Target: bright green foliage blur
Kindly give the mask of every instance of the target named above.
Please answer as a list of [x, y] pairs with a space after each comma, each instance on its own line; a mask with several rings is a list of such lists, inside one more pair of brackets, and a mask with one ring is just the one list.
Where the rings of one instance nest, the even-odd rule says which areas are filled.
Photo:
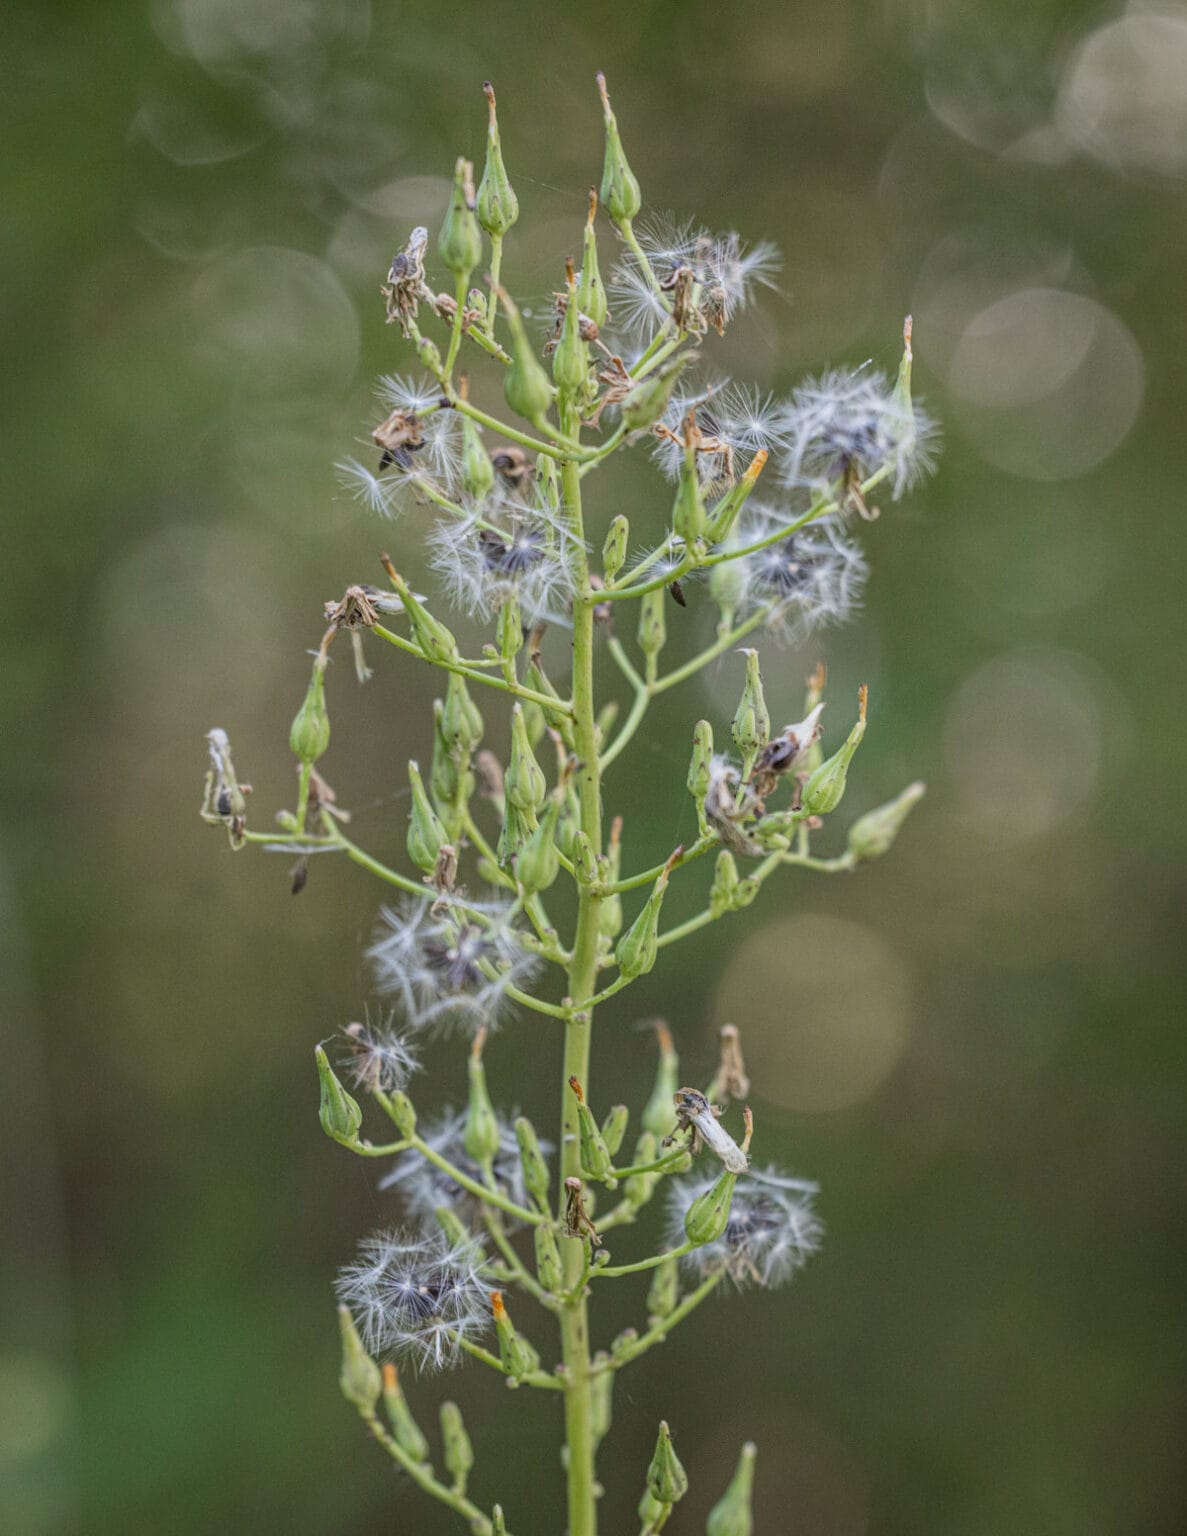
[[[694, 1083], [709, 1080], [718, 1025], [739, 1023], [755, 1088], [755, 1153], [819, 1177], [827, 1244], [791, 1290], [708, 1306], [622, 1385], [606, 1446], [605, 1530], [631, 1529], [659, 1418], [668, 1418], [691, 1485], [668, 1529], [699, 1533], [750, 1439], [756, 1441], [755, 1532], [837, 1536], [1142, 1536], [1182, 1530], [1182, 1126], [1187, 1053], [1177, 990], [1183, 879], [1182, 532], [1187, 23], [1172, 8], [917, 3], [396, 5], [387, 0], [187, 0], [48, 6], [10, 6], [2, 51], [5, 567], [0, 938], [7, 989], [0, 1225], [0, 1528], [17, 1536], [180, 1536], [265, 1529], [301, 1536], [457, 1531], [452, 1518], [404, 1489], [341, 1400], [331, 1279], [362, 1233], [396, 1217], [390, 1195], [321, 1134], [312, 1050], [367, 1001], [360, 955], [379, 892], [348, 865], [316, 859], [297, 899], [284, 857], [238, 857], [198, 817], [208, 728], [228, 730], [258, 828], [293, 795], [287, 739], [329, 598], [379, 573], [381, 547], [422, 584], [416, 515], [386, 527], [341, 493], [332, 470], [373, 426], [372, 378], [396, 364], [377, 287], [414, 223], [437, 229], [458, 155], [482, 162], [488, 77], [498, 88], [502, 148], [524, 215], [504, 244], [503, 281], [541, 319], [579, 242], [604, 139], [593, 73], [604, 68], [644, 206], [777, 241], [786, 255], [780, 292], [735, 325], [718, 358], [780, 390], [833, 362], [897, 367], [903, 314], [915, 314], [916, 384], [946, 427], [940, 475], [867, 531], [874, 577], [858, 624], [762, 665], [773, 724], [800, 718], [805, 676], [828, 662], [827, 752], [843, 741], [858, 683], [870, 684], [870, 726], [846, 790], [854, 817], [920, 777], [930, 786], [889, 856], [844, 879], [783, 878], [765, 898], [667, 959], [602, 1023], [596, 1101], [642, 1104], [655, 1066], [647, 1013], [669, 1018]], [[362, 690], [342, 656], [326, 678], [334, 741], [319, 763], [366, 845], [396, 858], [406, 835], [408, 759], [429, 757], [434, 674], [385, 653]], [[508, 1396], [474, 1369], [449, 1382], [403, 1383], [422, 1425], [455, 1396], [477, 1446], [470, 1491], [521, 1533], [562, 1528], [556, 1403]], [[632, 868], [658, 861], [697, 829], [684, 778], [697, 719], [726, 741], [745, 662], [731, 655], [700, 685], [670, 691], [607, 785]], [[487, 1046], [491, 1094], [551, 1128], [557, 1039], [546, 1021], [521, 1020]], [[640, 541], [671, 492], [638, 458], [599, 479], [595, 547], [620, 511]], [[462, 1101], [465, 1047], [436, 1046], [423, 1095]], [[670, 654], [712, 632], [709, 602], [667, 608]], [[616, 1328], [642, 1321], [648, 1279], [615, 1287]], [[687, 917], [698, 894], [671, 889], [664, 920]]]

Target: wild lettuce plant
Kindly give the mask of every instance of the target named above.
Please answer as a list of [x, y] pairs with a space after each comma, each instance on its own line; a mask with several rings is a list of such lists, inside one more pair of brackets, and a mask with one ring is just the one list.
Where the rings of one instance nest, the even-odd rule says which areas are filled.
[[[670, 1030], [657, 1024], [657, 1080], [632, 1133], [626, 1105], [597, 1109], [591, 1058], [595, 1021], [676, 943], [750, 905], [770, 878], [788, 868], [835, 873], [886, 853], [923, 787], [917, 783], [849, 827], [844, 853], [819, 856], [812, 838], [839, 806], [867, 722], [864, 687], [849, 734], [826, 757], [822, 742], [823, 668], [808, 681], [802, 719], [773, 730], [754, 641], [800, 639], [853, 613], [868, 571], [857, 535], [879, 489], [897, 498], [929, 468], [934, 428], [911, 396], [910, 322], [896, 379], [868, 367], [828, 373], [781, 398], [707, 374], [710, 344], [774, 277], [774, 250], [664, 219], [640, 221], [641, 197], [600, 75], [606, 144], [601, 186], [573, 240], [581, 259], [560, 264], [551, 335], [537, 338], [502, 282], [504, 243], [520, 214], [501, 150], [492, 88], [485, 169], [478, 186], [461, 158], [435, 248], [425, 227], [409, 233], [383, 284], [387, 318], [421, 372], [383, 379], [374, 457], [337, 466], [349, 490], [382, 518], [430, 516], [425, 543], [441, 597], [424, 597], [386, 554], [384, 588], [359, 581], [332, 603], [289, 743], [298, 765], [298, 801], [273, 830], [253, 831], [225, 732], [213, 729], [203, 814], [238, 848], [255, 843], [294, 857], [298, 889], [314, 852], [339, 852], [388, 888], [368, 953], [380, 1009], [316, 1051], [323, 1131], [352, 1155], [380, 1161], [402, 1207], [398, 1223], [366, 1238], [338, 1279], [343, 1391], [370, 1433], [414, 1482], [485, 1536], [508, 1529], [500, 1506], [488, 1513], [468, 1493], [474, 1450], [456, 1405], [440, 1405], [441, 1450], [434, 1452], [404, 1393], [397, 1361], [422, 1374], [475, 1359], [510, 1386], [555, 1393], [562, 1411], [569, 1536], [592, 1536], [597, 1524], [595, 1454], [610, 1428], [615, 1379], [721, 1287], [772, 1287], [789, 1282], [822, 1240], [813, 1184], [750, 1161], [749, 1085], [737, 1028], [722, 1029], [718, 1070], [703, 1090], [683, 1082]], [[319, 766], [331, 740], [325, 677], [332, 645], [351, 644], [361, 681], [380, 647], [439, 670], [443, 688], [425, 732], [427, 773], [412, 760], [405, 869], [359, 846]], [[732, 720], [689, 720], [688, 788], [697, 834], [653, 869], [627, 863], [623, 814], [605, 815], [604, 777], [639, 732], [653, 701], [739, 649], [740, 699]], [[520, 1009], [555, 1023], [560, 1117], [554, 1142], [496, 1109], [487, 1090], [483, 1050]], [[635, 530], [621, 512], [604, 523], [595, 559], [590, 478], [613, 454], [649, 451], [674, 488]], [[435, 1112], [410, 1091], [430, 1034], [464, 1038], [468, 1095], [463, 1113]], [[658, 1532], [688, 1486], [665, 1422], [649, 1465], [639, 1463], [641, 1531]], [[648, 1283], [640, 1328], [597, 1343], [597, 1296], [608, 1282]], [[749, 1533], [753, 1446], [744, 1446], [736, 1475], [708, 1520], [709, 1536]], [[707, 602], [717, 614], [713, 643], [665, 668], [664, 654], [682, 608]], [[620, 1258], [619, 1240], [660, 1192], [668, 1214], [661, 1251]], [[703, 908], [685, 922], [664, 922], [665, 892], [708, 866]], [[491, 641], [467, 657], [448, 624], [449, 609], [490, 626]], [[549, 628], [571, 638], [570, 675], [553, 675], [540, 643]], [[479, 699], [507, 710], [503, 762], [489, 749]], [[575, 893], [576, 922], [563, 933], [548, 909], [556, 886]], [[618, 256], [604, 279], [597, 216], [614, 226]], [[621, 673], [631, 703], [621, 719], [601, 673]], [[393, 1130], [370, 1140], [360, 1099]], [[507, 414], [484, 402], [487, 377], [500, 383]], [[482, 394], [458, 365], [482, 366]]]

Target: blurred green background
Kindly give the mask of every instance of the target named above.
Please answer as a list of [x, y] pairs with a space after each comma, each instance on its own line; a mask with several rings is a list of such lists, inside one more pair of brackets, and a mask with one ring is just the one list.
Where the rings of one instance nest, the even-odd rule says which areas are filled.
[[[331, 468], [370, 422], [372, 376], [405, 365], [376, 289], [412, 224], [436, 222], [455, 154], [482, 154], [484, 78], [498, 85], [505, 151], [524, 211], [503, 271], [521, 298], [541, 303], [577, 238], [602, 145], [593, 71], [604, 68], [648, 205], [777, 240], [786, 255], [780, 293], [734, 328], [718, 360], [777, 389], [828, 363], [896, 363], [901, 315], [915, 313], [919, 380], [947, 435], [940, 476], [864, 531], [875, 574], [858, 624], [765, 664], [773, 715], [795, 719], [805, 672], [827, 659], [836, 734], [858, 681], [871, 683], [872, 722], [841, 820], [923, 776], [931, 790], [892, 857], [852, 878], [789, 877], [659, 968], [603, 1020], [595, 1097], [642, 1101], [654, 1054], [636, 1019], [666, 1013], [695, 1082], [708, 1076], [717, 1024], [741, 1023], [755, 1080], [760, 1152], [820, 1179], [828, 1245], [791, 1290], [711, 1305], [622, 1380], [605, 1465], [604, 1529], [629, 1531], [658, 1416], [671, 1418], [694, 1487], [669, 1528], [697, 1532], [745, 1437], [759, 1440], [758, 1530], [830, 1536], [1081, 1536], [1182, 1531], [1184, 1029], [1176, 976], [1181, 953], [1183, 725], [1179, 653], [1183, 546], [1187, 11], [1168, 5], [857, 3], [406, 4], [345, 0], [132, 0], [7, 6], [2, 26], [5, 602], [0, 940], [5, 978], [0, 1527], [14, 1536], [282, 1530], [294, 1536], [457, 1531], [458, 1523], [399, 1482], [339, 1398], [330, 1280], [363, 1232], [393, 1217], [391, 1197], [318, 1131], [311, 1049], [366, 1000], [360, 955], [380, 894], [361, 873], [323, 859], [293, 901], [283, 860], [229, 850], [197, 817], [209, 726], [229, 730], [259, 826], [293, 793], [286, 737], [326, 598], [374, 576], [383, 543], [415, 567], [416, 520], [383, 529], [340, 493]], [[394, 857], [404, 834], [403, 763], [427, 752], [432, 675], [384, 654], [366, 691], [340, 665], [330, 680], [335, 739], [324, 766], [365, 843]], [[424, 1419], [445, 1390], [464, 1403], [482, 1454], [472, 1486], [524, 1532], [563, 1529], [555, 1404], [504, 1395], [475, 1370], [413, 1390]], [[742, 669], [734, 656], [666, 700], [651, 730], [611, 773], [609, 806], [627, 809], [630, 863], [649, 864], [689, 831], [685, 745], [692, 720], [731, 716]], [[495, 1087], [542, 1122], [552, 1119], [558, 1044], [546, 1024], [520, 1022], [490, 1049]], [[640, 535], [668, 498], [656, 479], [600, 475], [598, 518], [625, 509]], [[643, 1314], [643, 1281], [607, 1293], [606, 1337]], [[707, 603], [669, 614], [675, 648], [712, 630]], [[459, 1096], [460, 1047], [433, 1053], [436, 1091]], [[692, 875], [670, 914], [695, 910]]]

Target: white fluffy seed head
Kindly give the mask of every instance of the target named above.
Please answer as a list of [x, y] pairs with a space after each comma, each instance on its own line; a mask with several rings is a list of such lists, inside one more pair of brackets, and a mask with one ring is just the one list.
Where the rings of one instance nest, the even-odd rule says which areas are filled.
[[576, 584], [572, 564], [572, 541], [558, 532], [544, 516], [524, 509], [502, 514], [496, 523], [486, 512], [480, 517], [438, 522], [428, 535], [430, 561], [452, 606], [474, 618], [489, 619], [514, 592], [526, 623], [568, 624]]
[[832, 484], [850, 473], [860, 481], [887, 465], [895, 497], [930, 473], [934, 465], [936, 427], [930, 415], [916, 403], [907, 410], [895, 396], [894, 386], [880, 371], [868, 367], [855, 370], [835, 370], [804, 382], [794, 391], [787, 418], [789, 451], [782, 471], [785, 484], [815, 488]]
[[[869, 568], [859, 545], [847, 535], [840, 517], [821, 517], [802, 529], [767, 544], [740, 560], [745, 579], [738, 585], [742, 598], [738, 614], [768, 609], [766, 624], [773, 633], [794, 642], [818, 630], [846, 621], [860, 605]], [[768, 538], [794, 520], [794, 512], [767, 504], [750, 505], [733, 536], [739, 548]]]
[[[768, 1289], [787, 1283], [821, 1245], [824, 1229], [812, 1206], [817, 1185], [783, 1176], [770, 1167], [740, 1177], [734, 1189], [727, 1225], [721, 1237], [681, 1258], [681, 1265], [699, 1279], [723, 1271], [740, 1290], [752, 1285]], [[667, 1209], [668, 1240], [674, 1248], [685, 1242], [684, 1218], [692, 1203], [715, 1185], [720, 1173], [711, 1172], [691, 1178], [672, 1179], [669, 1183]]]
[[378, 1090], [387, 1093], [404, 1090], [411, 1075], [421, 1067], [415, 1046], [398, 1034], [394, 1027], [394, 1015], [390, 1013], [372, 1022], [369, 1012], [364, 1022], [351, 1022], [341, 1031], [339, 1061], [356, 1088], [371, 1092]]

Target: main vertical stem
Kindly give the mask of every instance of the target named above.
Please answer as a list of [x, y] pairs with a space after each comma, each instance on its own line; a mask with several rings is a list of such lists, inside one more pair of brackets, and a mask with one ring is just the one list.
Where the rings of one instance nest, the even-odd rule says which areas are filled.
[[[597, 854], [602, 852], [601, 788], [596, 735], [593, 678], [593, 606], [585, 548], [578, 463], [565, 461], [561, 473], [565, 512], [574, 537], [577, 589], [573, 606], [573, 689], [575, 747], [580, 763], [577, 780], [581, 827]], [[568, 1505], [568, 1536], [596, 1536], [597, 1523], [587, 1301], [582, 1294], [563, 1310], [561, 1322], [565, 1385]], [[592, 1009], [573, 1009], [566, 1020], [562, 1093], [561, 1180], [581, 1174], [575, 1098], [568, 1086], [569, 1077], [577, 1077], [588, 1091]], [[600, 901], [585, 884], [579, 882], [576, 932], [568, 975], [568, 995], [575, 1004], [596, 993]], [[582, 1241], [566, 1240], [562, 1245], [566, 1284], [575, 1288], [582, 1272]], [[561, 412], [560, 427], [564, 436], [575, 436], [580, 427], [575, 413]]]

